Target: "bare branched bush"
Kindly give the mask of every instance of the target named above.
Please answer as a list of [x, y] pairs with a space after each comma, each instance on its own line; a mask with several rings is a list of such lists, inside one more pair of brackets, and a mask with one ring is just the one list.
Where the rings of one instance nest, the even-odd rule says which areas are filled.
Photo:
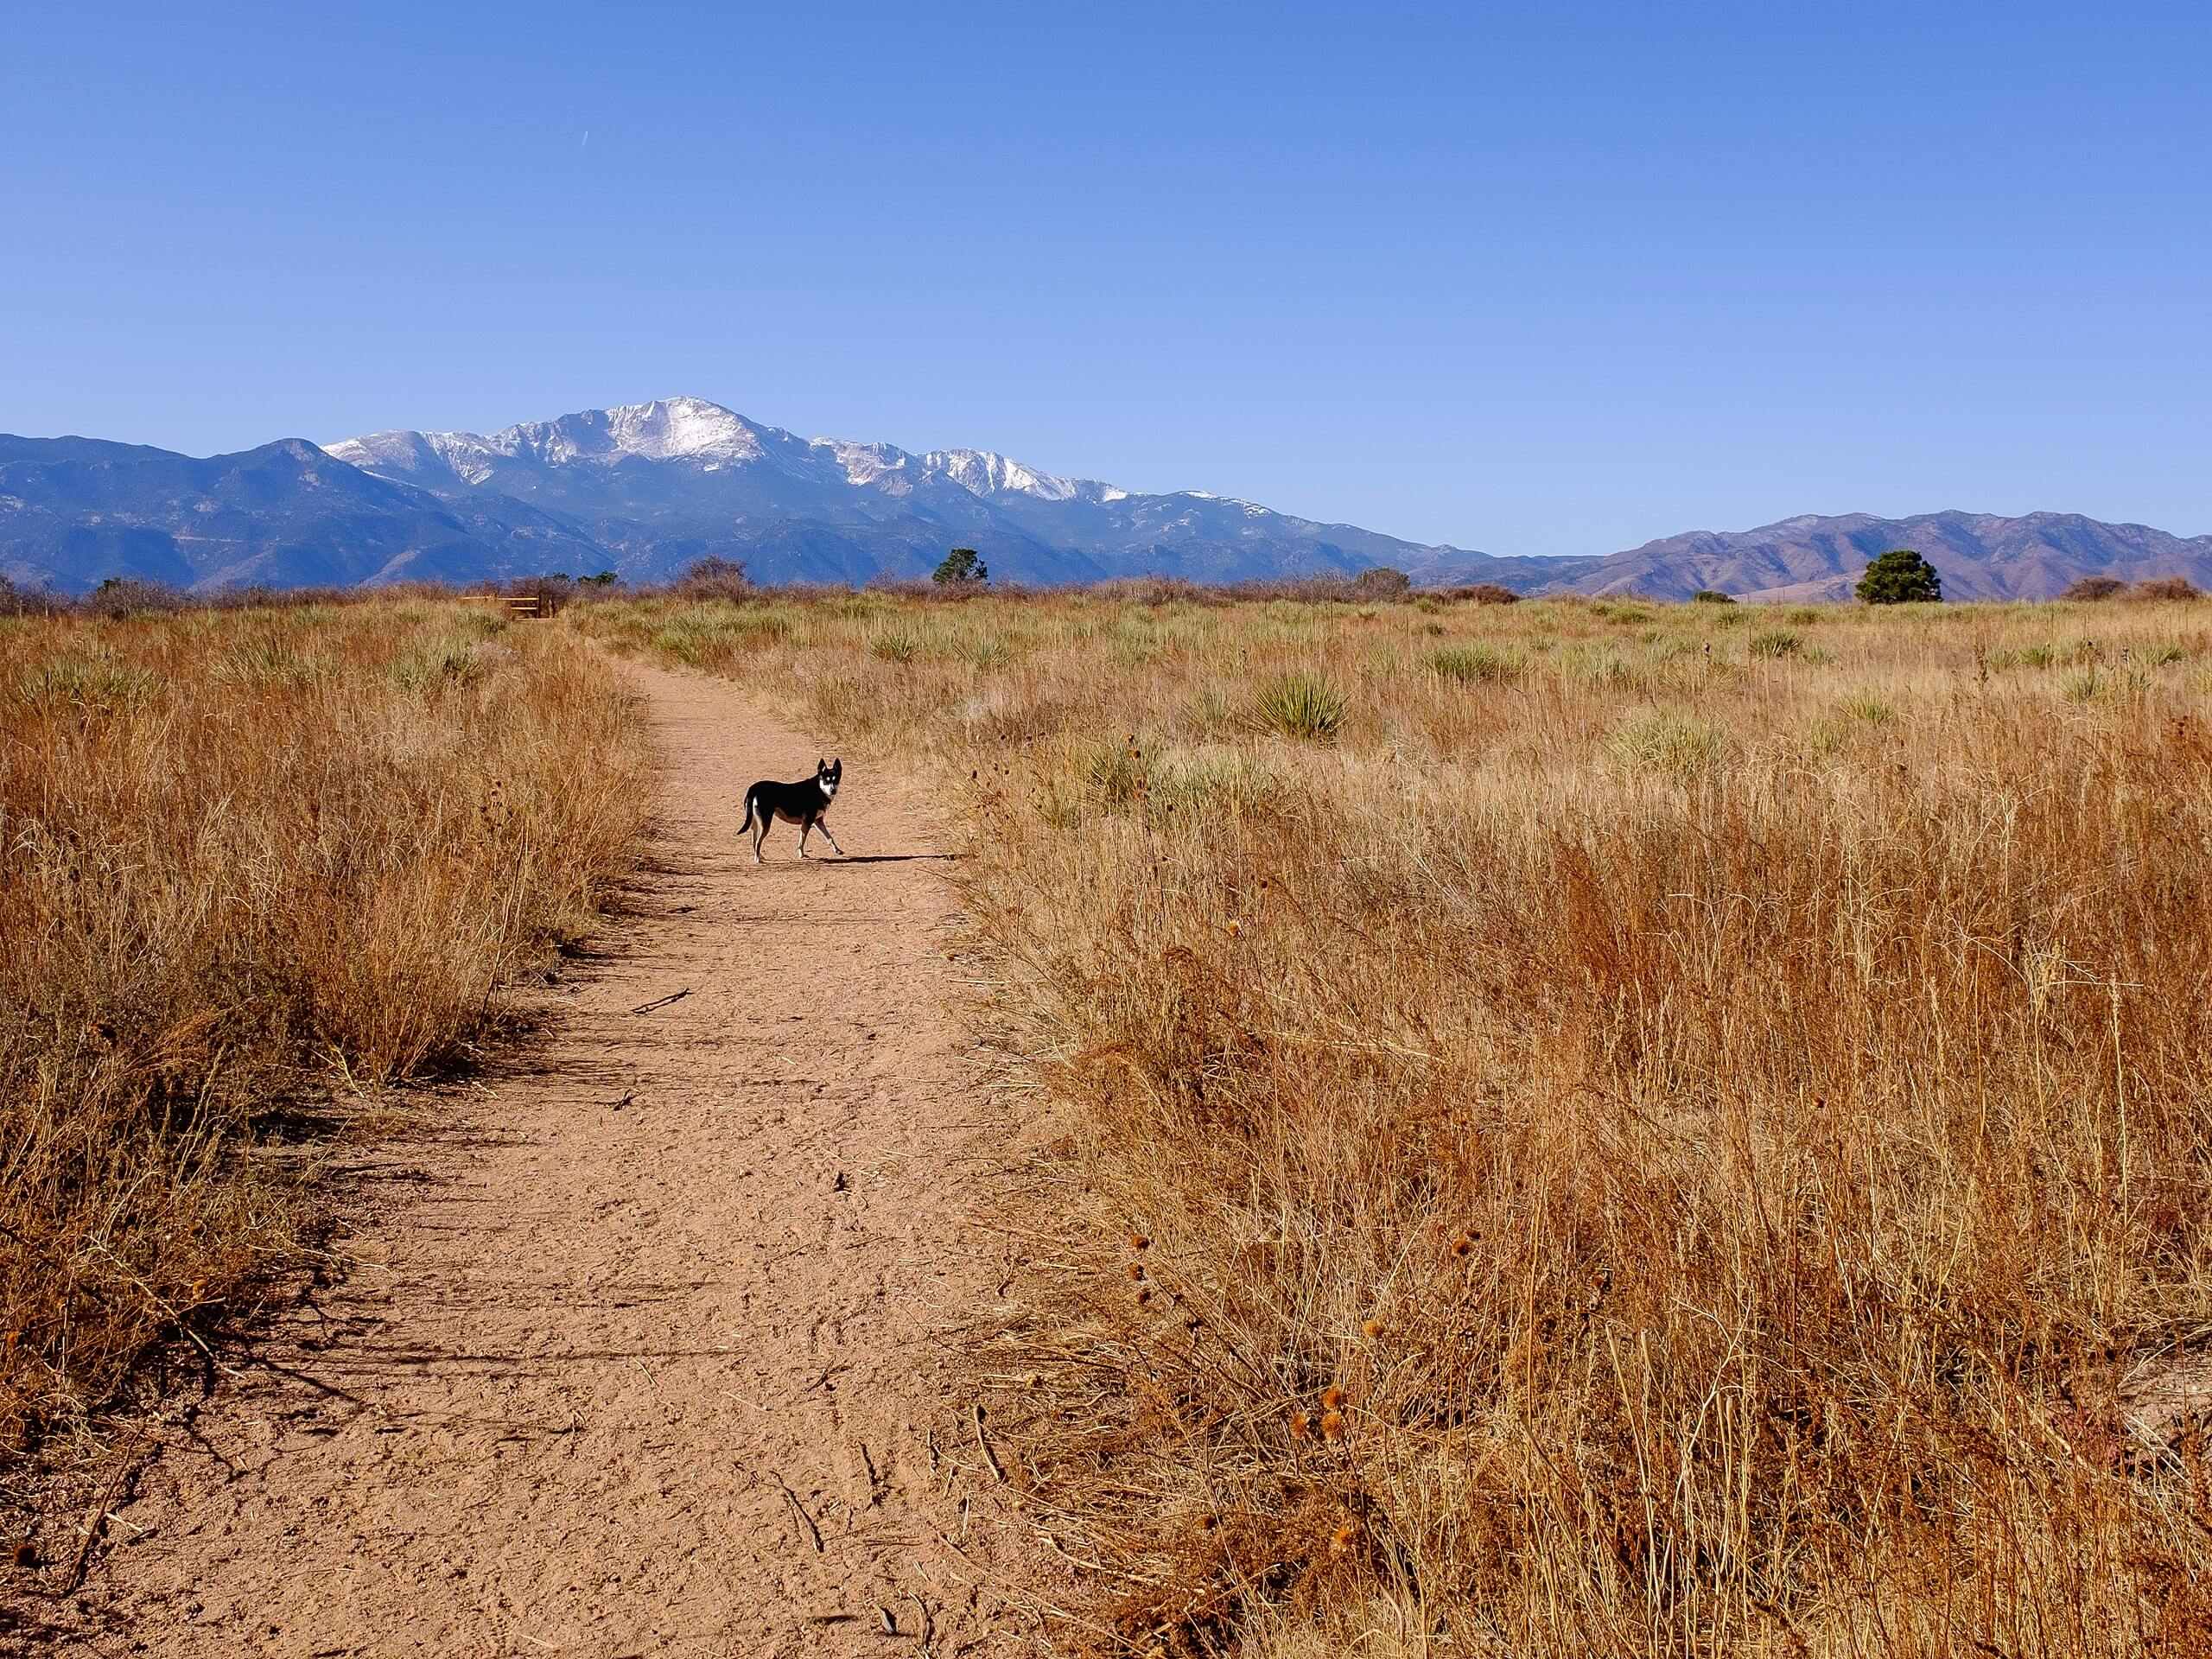
[[67, 607], [66, 599], [46, 589], [25, 588], [3, 576], [0, 576], [0, 617], [15, 617], [53, 614]]
[[694, 601], [721, 600], [737, 601], [753, 597], [757, 592], [742, 563], [711, 556], [692, 563], [672, 586], [671, 591], [681, 598]]
[[2102, 575], [2080, 577], [2069, 584], [2058, 596], [2063, 600], [2072, 601], [2099, 601], [2114, 597], [2126, 591], [2128, 583], [2118, 578]]
[[2193, 601], [2202, 597], [2202, 593], [2185, 578], [2177, 575], [2149, 579], [2135, 583], [2126, 595], [2132, 599], [2154, 601]]
[[1487, 605], [1508, 605], [1520, 602], [1522, 596], [1512, 590], [1495, 583], [1478, 583], [1442, 589], [1440, 596], [1450, 601]]
[[114, 619], [139, 615], [158, 615], [175, 613], [184, 608], [188, 601], [178, 590], [158, 582], [128, 577], [111, 577], [103, 581], [79, 601], [78, 608], [89, 616]]

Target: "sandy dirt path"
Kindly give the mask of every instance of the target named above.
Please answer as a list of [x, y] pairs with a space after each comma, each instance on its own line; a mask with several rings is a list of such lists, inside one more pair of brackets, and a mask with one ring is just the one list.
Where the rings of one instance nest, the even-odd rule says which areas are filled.
[[995, 1252], [962, 1222], [995, 1144], [951, 1012], [963, 985], [944, 950], [957, 922], [937, 823], [918, 791], [848, 761], [834, 823], [849, 858], [797, 862], [795, 829], [779, 825], [760, 869], [736, 835], [744, 785], [811, 772], [816, 739], [766, 721], [731, 683], [632, 667], [667, 756], [660, 834], [634, 907], [550, 996], [553, 1033], [479, 1092], [451, 1130], [375, 1154], [370, 1215], [340, 1249], [353, 1265], [264, 1341], [188, 1424], [169, 1427], [80, 1602], [73, 1651], [188, 1656], [985, 1654], [1024, 1650], [1026, 1626], [993, 1593], [991, 1478], [949, 1368], [950, 1328], [998, 1289]]

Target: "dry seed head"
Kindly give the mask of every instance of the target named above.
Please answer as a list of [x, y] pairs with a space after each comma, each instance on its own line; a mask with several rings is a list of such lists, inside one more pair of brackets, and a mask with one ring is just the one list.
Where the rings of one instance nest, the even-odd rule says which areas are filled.
[[1332, 1554], [1342, 1555], [1349, 1550], [1357, 1536], [1357, 1529], [1353, 1523], [1346, 1522], [1338, 1526], [1332, 1537], [1331, 1548]]
[[1325, 1410], [1332, 1412], [1339, 1410], [1345, 1402], [1345, 1390], [1339, 1385], [1331, 1385], [1321, 1395], [1321, 1403]]
[[1142, 1263], [1138, 1262], [1130, 1262], [1127, 1267], [1127, 1274], [1132, 1281], [1141, 1281], [1146, 1278], [1146, 1270]]
[[1141, 1252], [1148, 1249], [1152, 1242], [1148, 1236], [1132, 1232], [1128, 1236], [1128, 1243], [1131, 1249]]
[[1312, 1421], [1309, 1414], [1302, 1409], [1292, 1413], [1289, 1423], [1290, 1433], [1294, 1440], [1302, 1441], [1307, 1440], [1310, 1436]]
[[1362, 1329], [1363, 1334], [1370, 1339], [1377, 1338], [1382, 1335], [1384, 1328], [1383, 1324], [1379, 1319], [1371, 1318], [1363, 1323]]
[[1136, 1291], [1135, 1300], [1140, 1306], [1148, 1304], [1152, 1298], [1152, 1291], [1147, 1287], [1141, 1287]]
[[1345, 1421], [1341, 1413], [1337, 1411], [1329, 1411], [1323, 1415], [1320, 1423], [1320, 1430], [1324, 1439], [1334, 1443], [1343, 1437], [1345, 1428]]
[[1473, 1242], [1471, 1236], [1463, 1233], [1452, 1243], [1452, 1252], [1455, 1257], [1465, 1257], [1472, 1250]]

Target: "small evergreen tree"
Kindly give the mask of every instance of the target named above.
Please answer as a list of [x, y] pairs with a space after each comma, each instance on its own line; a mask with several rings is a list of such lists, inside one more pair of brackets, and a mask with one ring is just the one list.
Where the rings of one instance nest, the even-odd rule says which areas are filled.
[[1895, 549], [1882, 554], [1870, 564], [1855, 588], [1858, 599], [1871, 605], [1942, 601], [1941, 576], [1920, 554], [1910, 549]]
[[933, 582], [942, 585], [969, 584], [985, 584], [989, 579], [987, 566], [975, 549], [956, 548], [950, 551], [933, 573]]
[[1732, 595], [1719, 590], [1701, 589], [1693, 593], [1692, 602], [1708, 604], [1732, 604], [1735, 602]]

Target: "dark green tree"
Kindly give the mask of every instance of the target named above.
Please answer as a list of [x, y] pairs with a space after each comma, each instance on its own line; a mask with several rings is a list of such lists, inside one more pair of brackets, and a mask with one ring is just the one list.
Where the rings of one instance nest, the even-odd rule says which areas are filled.
[[939, 584], [984, 584], [989, 581], [987, 566], [975, 549], [956, 548], [950, 551], [933, 573], [933, 581]]
[[1692, 602], [1708, 604], [1732, 604], [1736, 602], [1732, 595], [1719, 590], [1700, 589], [1692, 594]]
[[1882, 554], [1870, 564], [1855, 588], [1858, 599], [1871, 605], [1942, 601], [1941, 576], [1920, 554], [1910, 549], [1895, 549]]

